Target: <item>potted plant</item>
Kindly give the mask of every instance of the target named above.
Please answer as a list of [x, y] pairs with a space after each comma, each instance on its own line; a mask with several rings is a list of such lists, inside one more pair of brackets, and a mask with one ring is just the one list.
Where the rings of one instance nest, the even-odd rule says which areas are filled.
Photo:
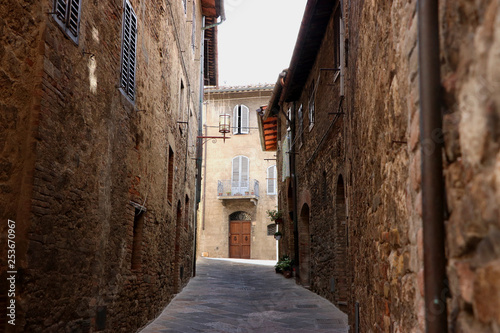
[[282, 233], [278, 231], [274, 233], [274, 238], [279, 241], [281, 239], [282, 235]]
[[229, 190], [227, 193], [227, 196], [230, 196], [231, 194], [231, 192]]
[[286, 278], [290, 278], [292, 276], [292, 272], [293, 262], [288, 255], [284, 255], [277, 263], [275, 266], [275, 269], [277, 273], [283, 273], [283, 274]]
[[266, 211], [271, 220], [272, 222], [273, 220], [276, 224], [280, 224], [282, 221], [282, 212], [278, 210], [268, 210]]

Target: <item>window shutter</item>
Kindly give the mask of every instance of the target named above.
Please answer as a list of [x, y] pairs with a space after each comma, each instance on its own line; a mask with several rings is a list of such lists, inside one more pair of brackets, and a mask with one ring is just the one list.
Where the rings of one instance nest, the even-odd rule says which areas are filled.
[[65, 22], [66, 18], [66, 14], [67, 4], [66, 0], [56, 0], [55, 7], [55, 12], [57, 17], [61, 22]]
[[238, 123], [239, 119], [239, 105], [236, 105], [233, 110], [233, 134], [237, 134], [239, 129]]
[[122, 58], [122, 72], [120, 86], [128, 97], [132, 100], [134, 100], [135, 94], [135, 79], [136, 45], [136, 38], [137, 22], [136, 15], [127, 0], [125, 5], [123, 25], [123, 35]]
[[232, 191], [235, 192], [237, 191], [239, 187], [240, 173], [240, 156], [233, 158], [232, 165]]
[[276, 166], [272, 166], [267, 169], [268, 172], [267, 177], [267, 190], [268, 194], [276, 194]]
[[80, 11], [80, 0], [70, 0], [69, 12], [68, 23], [68, 29], [71, 34], [75, 37], [79, 36], [78, 35], [78, 27]]
[[249, 160], [248, 158], [244, 156], [240, 156], [241, 160], [241, 185], [242, 191], [248, 191], [249, 187]]
[[249, 109], [247, 106], [243, 105], [241, 105], [241, 133], [244, 134], [248, 134], [249, 132]]

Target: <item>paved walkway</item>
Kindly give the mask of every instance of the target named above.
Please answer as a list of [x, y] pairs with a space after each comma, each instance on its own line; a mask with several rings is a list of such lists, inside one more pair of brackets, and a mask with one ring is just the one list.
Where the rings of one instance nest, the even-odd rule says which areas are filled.
[[347, 316], [326, 300], [296, 284], [294, 279], [286, 279], [280, 274], [274, 273], [273, 262], [260, 261], [224, 260], [203, 258], [198, 261], [197, 276], [182, 290], [164, 310], [158, 318], [140, 332], [145, 333], [157, 333], [161, 332], [182, 333], [198, 332], [225, 333], [279, 333], [283, 332], [300, 333], [320, 332], [337, 333], [348, 333]]

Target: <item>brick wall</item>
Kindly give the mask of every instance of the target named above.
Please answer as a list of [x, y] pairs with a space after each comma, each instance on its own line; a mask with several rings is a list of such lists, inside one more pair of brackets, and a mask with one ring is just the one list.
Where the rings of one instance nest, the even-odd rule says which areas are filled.
[[[138, 19], [135, 103], [131, 103], [119, 90], [123, 1], [83, 1], [78, 44], [68, 39], [49, 13], [52, 9], [52, 1], [42, 1], [36, 5], [8, 2], [0, 7], [2, 15], [19, 18], [1, 22], [2, 35], [0, 76], [12, 90], [1, 102], [10, 111], [1, 115], [9, 125], [0, 134], [11, 138], [4, 146], [5, 157], [2, 202], [17, 198], [6, 210], [5, 218], [16, 219], [21, 228], [18, 234], [19, 292], [18, 327], [28, 331], [83, 331], [131, 332], [155, 317], [179, 289], [187, 283], [192, 271], [194, 200], [185, 208], [186, 195], [194, 199], [195, 165], [193, 159], [199, 97], [199, 49], [191, 49], [191, 23], [186, 19], [181, 3], [152, 3], [136, 0], [130, 1]], [[197, 36], [201, 35], [201, 8], [197, 2]], [[174, 153], [173, 167], [169, 176], [169, 146]], [[181, 103], [179, 94], [181, 79], [185, 87], [185, 100]], [[177, 201], [181, 203], [182, 224], [177, 223]], [[141, 223], [137, 229], [136, 213], [144, 209]], [[173, 200], [167, 201], [167, 186], [173, 187]], [[186, 217], [192, 222], [185, 226]]]

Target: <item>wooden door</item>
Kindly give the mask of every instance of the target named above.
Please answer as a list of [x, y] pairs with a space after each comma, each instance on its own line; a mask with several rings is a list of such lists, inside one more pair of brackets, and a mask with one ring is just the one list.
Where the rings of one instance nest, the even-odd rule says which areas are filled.
[[250, 259], [251, 230], [251, 221], [230, 221], [230, 258], [237, 258]]

